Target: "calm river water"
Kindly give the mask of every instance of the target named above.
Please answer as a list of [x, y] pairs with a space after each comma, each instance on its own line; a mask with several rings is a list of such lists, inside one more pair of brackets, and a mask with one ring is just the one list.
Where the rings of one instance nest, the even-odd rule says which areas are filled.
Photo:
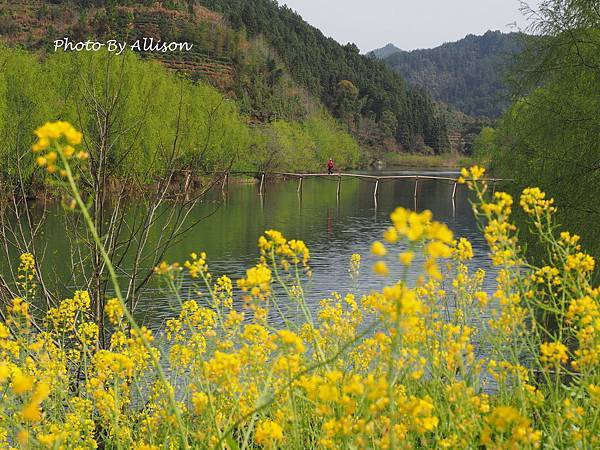
[[[185, 260], [190, 252], [206, 251], [210, 269], [215, 277], [226, 274], [235, 280], [258, 261], [257, 239], [265, 229], [279, 229], [286, 237], [305, 240], [311, 252], [312, 279], [305, 287], [310, 302], [316, 304], [335, 290], [343, 294], [352, 290], [353, 284], [348, 275], [349, 260], [353, 253], [359, 253], [363, 258], [358, 284], [359, 295], [381, 287], [399, 276], [400, 266], [394, 262], [399, 249], [393, 251], [389, 258], [393, 276], [386, 281], [373, 275], [371, 269], [374, 258], [369, 253], [370, 243], [381, 238], [382, 233], [389, 225], [389, 215], [396, 206], [432, 211], [435, 219], [447, 223], [457, 237], [467, 237], [473, 245], [475, 256], [472, 265], [488, 270], [488, 281], [494, 278], [487, 257], [487, 246], [474, 218], [465, 186], [459, 186], [454, 204], [452, 200], [453, 183], [420, 180], [417, 201], [413, 198], [414, 181], [388, 181], [380, 183], [377, 206], [373, 197], [374, 183], [362, 180], [343, 178], [339, 200], [336, 195], [337, 176], [326, 179], [305, 179], [301, 197], [297, 192], [297, 182], [292, 180], [267, 183], [262, 198], [258, 193], [258, 185], [230, 183], [227, 200], [223, 202], [219, 188], [195, 207], [191, 220], [207, 216], [169, 250], [166, 258], [169, 262]], [[46, 246], [46, 270], [53, 270], [57, 278], [63, 278], [71, 269], [64, 227], [64, 212], [58, 205], [54, 213], [47, 218], [43, 240]], [[136, 312], [139, 319], [152, 328], [160, 328], [166, 318], [172, 317], [177, 305], [160, 291], [155, 283], [150, 283]], [[457, 176], [455, 171], [430, 170], [424, 171], [390, 170], [368, 174], [407, 174]], [[413, 264], [409, 277], [414, 280], [420, 264]]]

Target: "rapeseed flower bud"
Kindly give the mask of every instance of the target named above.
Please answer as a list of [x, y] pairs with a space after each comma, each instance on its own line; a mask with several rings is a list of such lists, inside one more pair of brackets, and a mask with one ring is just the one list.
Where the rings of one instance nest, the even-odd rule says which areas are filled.
[[282, 441], [284, 437], [283, 434], [283, 430], [279, 424], [271, 420], [264, 420], [259, 423], [256, 428], [254, 438], [257, 443], [266, 447], [271, 447]]
[[361, 259], [361, 255], [356, 253], [353, 253], [350, 259], [350, 266], [348, 270], [350, 275], [352, 279], [356, 280], [358, 278], [360, 269]]
[[544, 343], [540, 345], [540, 355], [541, 353], [540, 361], [545, 364], [562, 364], [566, 363], [568, 359], [567, 348], [565, 345], [560, 342], [552, 342], [550, 343]]
[[374, 255], [381, 257], [385, 256], [387, 254], [387, 250], [383, 244], [379, 241], [376, 241], [372, 244], [371, 249], [371, 253]]

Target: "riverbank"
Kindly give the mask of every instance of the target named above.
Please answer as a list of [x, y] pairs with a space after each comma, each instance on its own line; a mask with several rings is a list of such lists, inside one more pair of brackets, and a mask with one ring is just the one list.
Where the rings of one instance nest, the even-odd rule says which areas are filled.
[[454, 168], [469, 167], [476, 164], [481, 164], [481, 162], [470, 156], [450, 153], [446, 154], [432, 155], [428, 155], [409, 153], [388, 153], [383, 156], [382, 160], [386, 166], [411, 167], [430, 168]]

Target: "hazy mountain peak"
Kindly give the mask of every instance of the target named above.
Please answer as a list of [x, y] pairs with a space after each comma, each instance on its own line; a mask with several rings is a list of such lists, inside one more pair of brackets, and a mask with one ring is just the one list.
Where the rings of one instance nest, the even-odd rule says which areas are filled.
[[392, 43], [388, 43], [387, 45], [381, 48], [372, 50], [370, 53], [379, 58], [383, 59], [395, 53], [403, 51]]
[[503, 81], [504, 73], [511, 63], [512, 56], [521, 52], [528, 37], [521, 33], [505, 33], [490, 30], [482, 35], [470, 34], [458, 41], [445, 43], [435, 48], [413, 50], [409, 52], [401, 51], [394, 52], [383, 58], [385, 63], [407, 80], [410, 85], [424, 87], [435, 99], [450, 105], [454, 108], [469, 115], [495, 118], [501, 115], [508, 103], [507, 88]]

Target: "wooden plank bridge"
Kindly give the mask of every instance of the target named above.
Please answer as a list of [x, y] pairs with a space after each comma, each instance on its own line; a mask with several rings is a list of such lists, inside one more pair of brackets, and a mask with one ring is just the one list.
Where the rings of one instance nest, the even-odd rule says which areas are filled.
[[[217, 175], [217, 182], [222, 180], [222, 192], [225, 193], [228, 186], [230, 175], [249, 175], [260, 179], [259, 191], [259, 195], [263, 195], [265, 188], [265, 181], [267, 177], [293, 178], [298, 180], [298, 185], [297, 192], [301, 195], [304, 180], [311, 178], [324, 178], [337, 181], [337, 188], [336, 193], [339, 198], [343, 178], [355, 178], [361, 180], [370, 182], [374, 184], [374, 190], [373, 195], [376, 202], [380, 183], [398, 180], [410, 181], [414, 181], [414, 198], [417, 199], [419, 183], [423, 181], [435, 181], [453, 184], [452, 200], [455, 200], [458, 183], [458, 177], [456, 178], [446, 176], [424, 175], [374, 175], [355, 173], [349, 173], [339, 172], [331, 174], [327, 173], [309, 173], [275, 172], [225, 171], [220, 172], [205, 172], [205, 174]], [[489, 183], [493, 183], [493, 192], [495, 191], [496, 183], [507, 182], [512, 182], [512, 179], [494, 178], [482, 178], [481, 181], [485, 181]], [[185, 191], [187, 191], [192, 173], [190, 170], [184, 171], [187, 175], [185, 186]]]

